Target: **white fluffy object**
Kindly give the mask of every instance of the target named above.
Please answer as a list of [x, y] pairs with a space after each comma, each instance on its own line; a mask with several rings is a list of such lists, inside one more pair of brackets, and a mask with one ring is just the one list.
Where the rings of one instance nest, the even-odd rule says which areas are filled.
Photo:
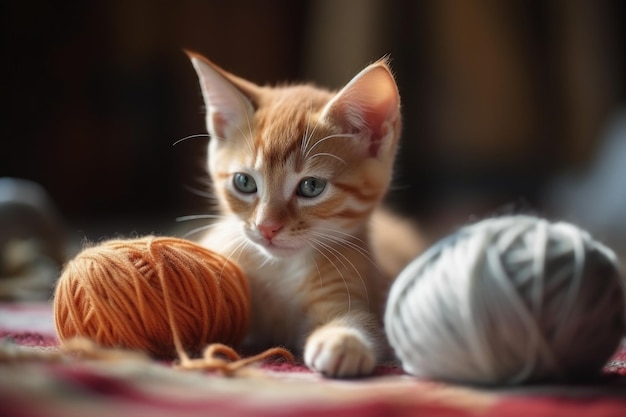
[[418, 377], [462, 383], [489, 385], [508, 385], [550, 380], [564, 381], [583, 378], [598, 374], [617, 348], [626, 328], [624, 281], [618, 270], [618, 262], [612, 250], [595, 240], [586, 232], [571, 224], [551, 222], [531, 216], [508, 216], [484, 220], [461, 229], [432, 247], [406, 267], [392, 286], [385, 315], [385, 327], [391, 344], [405, 371]]

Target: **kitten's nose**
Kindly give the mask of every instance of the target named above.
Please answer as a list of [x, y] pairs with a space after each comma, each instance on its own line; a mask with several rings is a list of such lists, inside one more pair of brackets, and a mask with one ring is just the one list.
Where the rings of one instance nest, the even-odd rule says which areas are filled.
[[283, 225], [278, 223], [265, 223], [257, 225], [258, 230], [259, 230], [264, 238], [270, 241], [274, 238], [283, 227]]

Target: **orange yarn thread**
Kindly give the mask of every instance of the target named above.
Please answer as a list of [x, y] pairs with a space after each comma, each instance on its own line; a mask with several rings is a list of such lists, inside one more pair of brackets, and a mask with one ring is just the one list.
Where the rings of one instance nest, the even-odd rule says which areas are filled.
[[57, 333], [62, 342], [75, 337], [88, 337], [100, 346], [140, 350], [160, 358], [187, 357], [186, 351], [198, 353], [209, 343], [235, 345], [241, 341], [247, 328], [250, 312], [250, 295], [247, 281], [241, 269], [233, 262], [218, 254], [189, 241], [177, 238], [151, 236], [137, 239], [113, 240], [85, 249], [66, 265], [57, 284], [54, 300], [54, 314]]
[[205, 350], [202, 358], [195, 359], [191, 359], [185, 354], [180, 355], [180, 363], [176, 366], [178, 369], [215, 371], [227, 376], [233, 376], [250, 365], [276, 357], [280, 357], [285, 361], [294, 364], [295, 359], [291, 352], [282, 347], [277, 347], [271, 348], [251, 357], [243, 358], [230, 347], [219, 343], [215, 343], [208, 346]]

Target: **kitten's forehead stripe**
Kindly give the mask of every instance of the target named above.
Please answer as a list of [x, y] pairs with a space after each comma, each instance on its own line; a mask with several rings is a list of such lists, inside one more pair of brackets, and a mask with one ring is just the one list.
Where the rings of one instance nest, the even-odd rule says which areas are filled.
[[293, 86], [277, 89], [272, 99], [267, 101], [256, 113], [257, 133], [254, 143], [262, 154], [265, 161], [269, 166], [275, 166], [283, 163], [292, 155], [299, 155], [295, 160], [295, 170], [300, 171], [303, 167], [304, 161], [302, 157], [303, 140], [315, 129], [315, 119], [311, 115], [320, 112], [323, 107], [332, 97], [331, 93], [308, 86]]
[[263, 149], [264, 160], [268, 167], [275, 167], [284, 164], [292, 155], [296, 154], [296, 152], [300, 147], [300, 142], [293, 140], [288, 141], [268, 140], [265, 147]]

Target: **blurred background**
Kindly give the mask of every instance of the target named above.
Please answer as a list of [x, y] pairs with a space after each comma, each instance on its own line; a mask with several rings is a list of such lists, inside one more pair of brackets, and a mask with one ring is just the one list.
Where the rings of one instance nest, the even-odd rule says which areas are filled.
[[[200, 52], [227, 70], [261, 84], [303, 80], [338, 89], [370, 61], [389, 54], [403, 100], [404, 132], [394, 187], [389, 196], [389, 205], [413, 218], [429, 239], [436, 239], [462, 223], [493, 214], [522, 211], [575, 221], [609, 242], [623, 243], [626, 237], [626, 90], [624, 1], [548, 1], [276, 0], [200, 1], [111, 0], [99, 2], [2, 1], [3, 57], [0, 177], [5, 180], [0, 189], [0, 234], [6, 242], [10, 229], [21, 221], [37, 233], [55, 235], [55, 221], [71, 241], [156, 232], [169, 233], [177, 228], [176, 216], [204, 213], [207, 199], [192, 191], [205, 187], [203, 159], [207, 138], [193, 138], [172, 146], [179, 139], [204, 132], [202, 103], [196, 76], [182, 48]], [[6, 203], [21, 199], [34, 206], [46, 204], [45, 214], [35, 211], [20, 221]], [[28, 180], [17, 185], [8, 178]]]

